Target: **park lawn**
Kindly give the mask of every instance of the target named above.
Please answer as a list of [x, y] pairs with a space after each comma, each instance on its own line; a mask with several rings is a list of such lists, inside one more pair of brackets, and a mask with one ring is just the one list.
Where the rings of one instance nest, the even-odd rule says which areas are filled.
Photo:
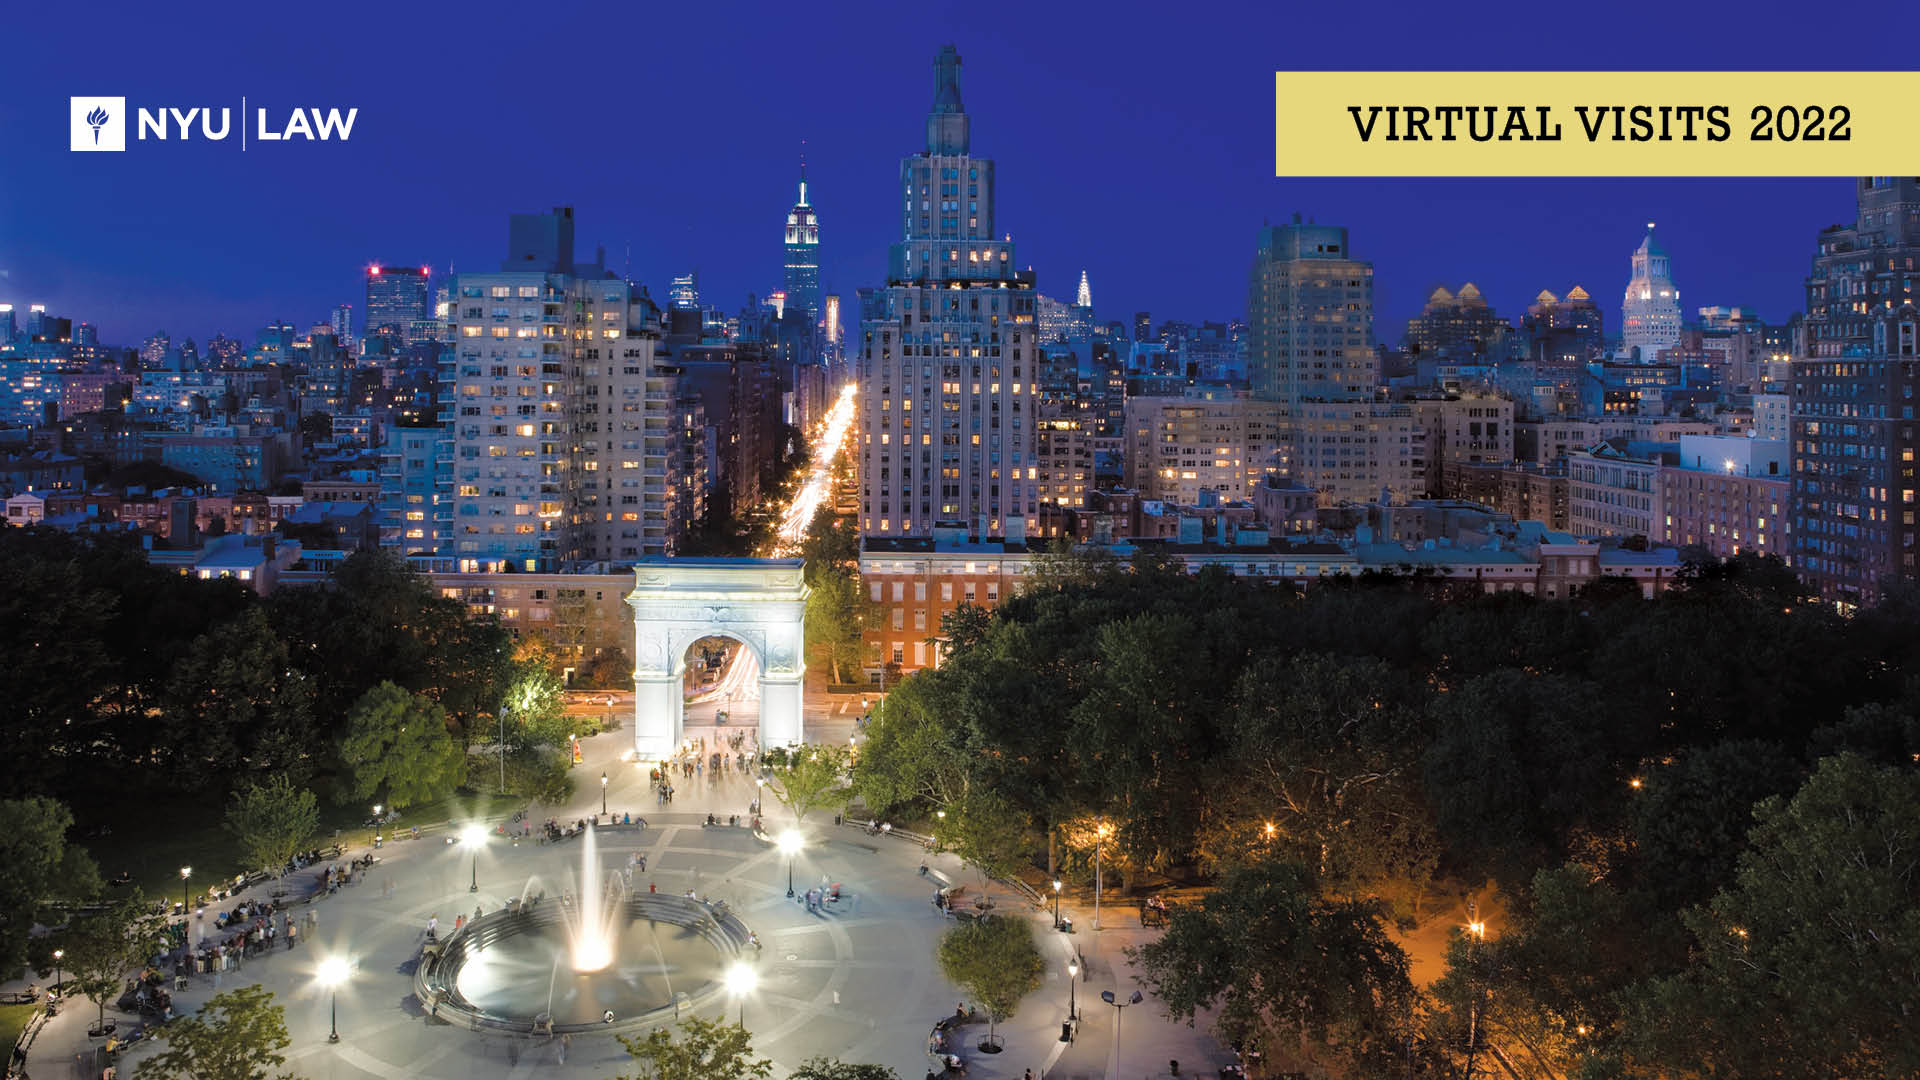
[[[183, 895], [179, 868], [192, 866], [191, 891], [197, 896], [209, 882], [232, 878], [246, 869], [224, 824], [226, 806], [208, 800], [156, 805], [145, 803], [138, 814], [114, 818], [106, 835], [97, 835], [97, 829], [75, 829], [76, 838], [98, 862], [103, 879], [112, 879], [125, 870], [148, 897], [178, 899]], [[448, 822], [509, 815], [527, 803], [522, 797], [462, 792], [443, 800], [405, 809], [394, 829], [436, 829]], [[371, 816], [371, 805], [340, 805], [321, 797], [318, 843], [326, 845], [337, 841], [358, 852], [371, 845], [374, 830], [362, 824]], [[110, 897], [121, 890], [109, 888]]]
[[0, 1055], [10, 1054], [21, 1035], [28, 1021], [38, 1011], [43, 1008], [45, 1004], [23, 1004], [17, 1005], [0, 1006]]

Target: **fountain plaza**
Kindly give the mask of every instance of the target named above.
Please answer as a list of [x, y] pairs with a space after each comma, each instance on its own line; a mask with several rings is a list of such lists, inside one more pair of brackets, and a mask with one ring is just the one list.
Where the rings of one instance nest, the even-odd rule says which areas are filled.
[[[933, 887], [919, 865], [955, 880], [975, 880], [948, 855], [928, 858], [918, 846], [816, 818], [806, 823], [804, 848], [792, 859], [744, 825], [755, 786], [739, 773], [680, 781], [670, 809], [655, 804], [644, 768], [622, 759], [617, 737], [589, 740], [574, 805], [537, 814], [532, 836], [511, 839], [492, 821], [478, 846], [440, 835], [384, 843], [378, 864], [356, 884], [293, 910], [319, 916], [294, 949], [247, 961], [239, 971], [196, 976], [174, 999], [187, 1012], [224, 988], [263, 983], [287, 1011], [289, 1071], [313, 1080], [567, 1076], [604, 1077], [637, 1071], [613, 1034], [643, 1032], [680, 1014], [745, 1021], [757, 1052], [776, 1061], [778, 1078], [815, 1055], [887, 1065], [907, 1080], [925, 1075], [927, 1030], [963, 1000], [932, 961], [938, 936], [952, 925], [931, 903]], [[1193, 1069], [1230, 1059], [1204, 1034], [1139, 1011], [1127, 1018], [1126, 1041], [1140, 1067], [1124, 1069], [1106, 1038], [1108, 1018], [1084, 1007], [1104, 988], [1134, 986], [1119, 948], [1140, 938], [1114, 925], [1106, 932], [1063, 935], [1049, 933], [1049, 914], [1006, 906], [1032, 916], [1049, 966], [1046, 982], [1000, 1030], [1007, 1052], [985, 1057], [964, 1046], [972, 1077], [1095, 1077], [1161, 1075], [1172, 1057]], [[86, 1029], [94, 1010], [76, 1002], [51, 1021], [34, 1046], [29, 1068], [35, 1079], [95, 1080]], [[603, 770], [609, 810], [649, 824], [607, 827], [554, 843], [537, 842], [545, 816], [571, 823], [599, 811]], [[1066, 960], [1078, 947], [1083, 1028], [1072, 1046], [1057, 1041], [1068, 1003]], [[814, 914], [786, 892], [790, 872], [801, 894], [810, 886], [839, 882], [842, 898]], [[119, 1075], [136, 1075], [148, 1043], [125, 1053]], [[772, 832], [785, 829], [784, 810], [769, 799], [764, 819]], [[741, 827], [706, 827], [707, 813], [741, 816]], [[425, 949], [425, 927], [437, 917], [440, 949]], [[347, 835], [349, 857], [365, 853], [368, 837]], [[461, 915], [473, 925], [452, 933]]]

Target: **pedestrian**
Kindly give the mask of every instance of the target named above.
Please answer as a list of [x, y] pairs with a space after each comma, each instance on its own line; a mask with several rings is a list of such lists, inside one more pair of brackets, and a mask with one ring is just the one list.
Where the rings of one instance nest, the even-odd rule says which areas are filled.
[[437, 913], [430, 916], [426, 929], [426, 935], [429, 940], [433, 940], [437, 939], [437, 930], [438, 922]]
[[657, 888], [655, 884], [650, 881], [649, 884], [649, 893], [652, 894], [657, 893]]
[[473, 918], [475, 922], [483, 916], [483, 909], [481, 905], [477, 903]]
[[298, 929], [296, 925], [290, 924], [286, 938], [287, 951], [292, 951], [297, 941]]
[[561, 1035], [558, 1058], [560, 1064], [565, 1064], [567, 1051], [570, 1045], [570, 1035]]

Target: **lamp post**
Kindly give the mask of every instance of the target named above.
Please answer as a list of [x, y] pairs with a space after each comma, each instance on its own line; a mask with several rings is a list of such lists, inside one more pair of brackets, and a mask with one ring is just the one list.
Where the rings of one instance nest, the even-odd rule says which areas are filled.
[[339, 1035], [337, 1021], [337, 1004], [339, 987], [350, 975], [351, 965], [345, 957], [336, 955], [328, 958], [321, 963], [317, 976], [319, 983], [331, 990], [330, 1026], [329, 1043], [339, 1043]]
[[62, 980], [61, 973], [61, 962], [65, 954], [63, 949], [55, 949], [52, 954], [52, 958], [55, 962], [56, 976], [54, 987], [54, 993], [59, 993]]
[[1060, 928], [1059, 904], [1063, 884], [1061, 880], [1055, 879], [1051, 882], [1053, 894], [1053, 927], [1057, 932]]
[[183, 884], [183, 921], [187, 916], [190, 905], [190, 901], [188, 889], [188, 883], [192, 870], [190, 866], [184, 866], [179, 869]]
[[727, 970], [725, 977], [725, 986], [730, 995], [738, 998], [740, 1002], [740, 1026], [744, 1029], [744, 1022], [746, 998], [754, 990], [757, 983], [757, 977], [754, 969], [744, 962], [737, 962]]
[[1076, 985], [1081, 969], [1076, 959], [1070, 959], [1067, 968], [1069, 975], [1070, 1002], [1069, 1021], [1077, 1021], [1077, 989]]
[[607, 816], [607, 788], [609, 781], [609, 776], [604, 770], [600, 780], [603, 795], [601, 815]]
[[1109, 825], [1103, 823], [1095, 830], [1096, 844], [1096, 894], [1092, 925], [1094, 930], [1100, 930], [1100, 912], [1103, 889], [1102, 866], [1101, 862], [1102, 844], [1110, 829]]
[[1117, 1000], [1115, 993], [1110, 990], [1102, 992], [1101, 997], [1104, 1002], [1116, 1008], [1116, 1016], [1114, 1036], [1114, 1050], [1115, 1058], [1119, 1060], [1121, 1018], [1125, 1007], [1140, 1003], [1143, 999], [1143, 995], [1139, 990], [1135, 990], [1128, 1000], [1124, 1002]]
[[461, 838], [464, 846], [468, 848], [472, 854], [470, 874], [470, 893], [477, 892], [477, 854], [486, 841], [487, 833], [482, 825], [472, 824], [462, 830]]
[[[1477, 985], [1472, 987], [1472, 997], [1470, 1001], [1468, 1048], [1465, 1076], [1470, 1080], [1475, 1073], [1478, 1041], [1477, 1034], [1480, 990]], [[1477, 899], [1470, 899], [1468, 905], [1469, 921], [1466, 928], [1472, 941], [1471, 954], [1477, 961], [1478, 945], [1484, 940], [1485, 924], [1477, 916]], [[1477, 970], [1477, 963], [1472, 967]]]
[[499, 736], [497, 747], [499, 759], [499, 793], [503, 795], [506, 793], [504, 779], [504, 765], [506, 753], [506, 747], [504, 735], [505, 711], [504, 707], [498, 710]]
[[788, 857], [788, 879], [786, 897], [792, 899], [795, 895], [793, 880], [793, 868], [794, 860], [802, 846], [803, 838], [798, 830], [790, 828], [782, 833], [778, 839], [778, 849]]

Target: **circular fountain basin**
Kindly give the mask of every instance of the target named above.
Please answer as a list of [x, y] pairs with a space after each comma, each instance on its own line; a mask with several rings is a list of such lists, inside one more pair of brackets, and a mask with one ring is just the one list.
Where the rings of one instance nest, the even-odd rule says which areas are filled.
[[683, 897], [646, 894], [619, 903], [607, 964], [593, 971], [578, 971], [565, 910], [552, 899], [523, 912], [499, 912], [482, 917], [445, 942], [437, 956], [429, 949], [416, 971], [416, 991], [431, 1015], [472, 1028], [523, 1034], [624, 1031], [663, 1022], [722, 993], [724, 971], [736, 961], [749, 934], [732, 914], [718, 915], [710, 905]]

